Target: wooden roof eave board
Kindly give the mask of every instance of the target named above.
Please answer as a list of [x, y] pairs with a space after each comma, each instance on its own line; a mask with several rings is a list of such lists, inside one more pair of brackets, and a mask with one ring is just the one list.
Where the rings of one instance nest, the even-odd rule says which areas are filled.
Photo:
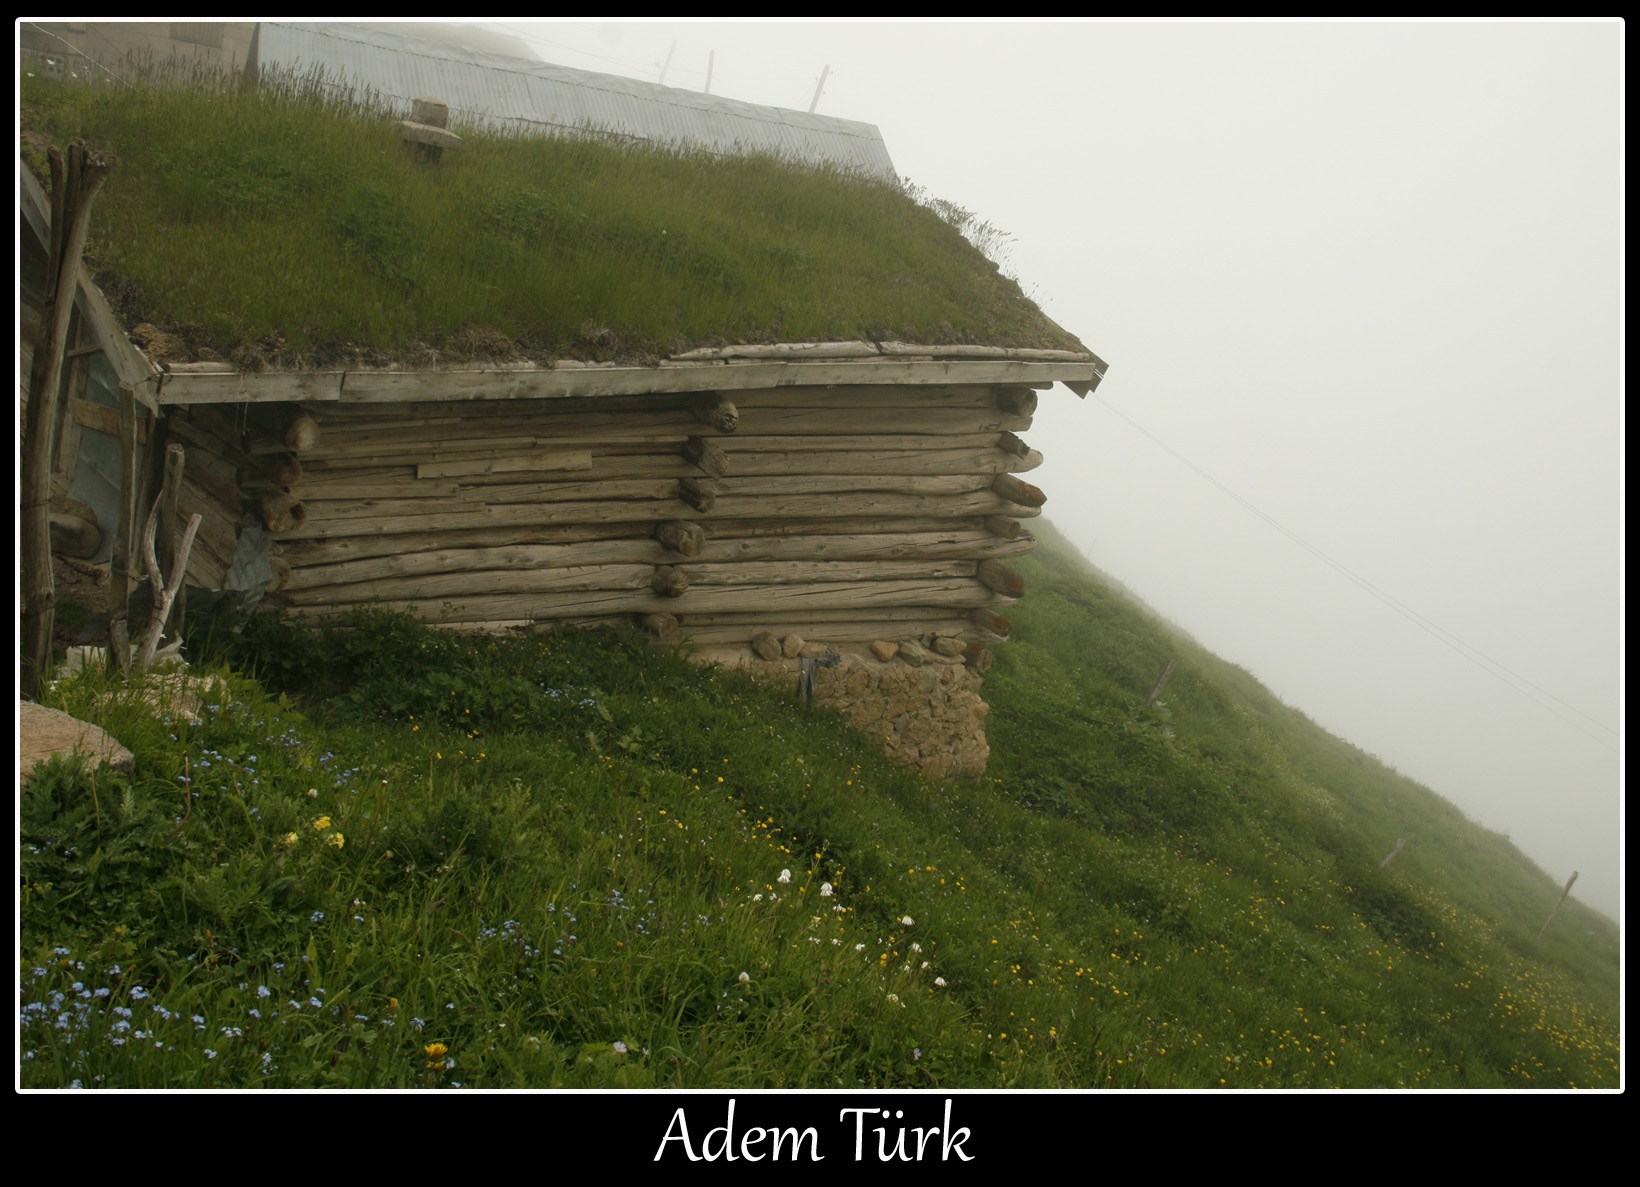
[[[156, 394], [159, 372], [126, 336], [106, 297], [81, 269], [75, 298], [85, 327], [113, 367], [121, 385], [130, 388], [151, 413], [158, 413]], [[42, 243], [49, 243], [50, 201], [38, 179], [19, 161], [21, 208], [32, 230]]]
[[1050, 386], [1055, 382], [1091, 389], [1102, 377], [1102, 366], [1089, 355], [1087, 361], [1027, 361], [1011, 359], [914, 359], [877, 357], [870, 359], [796, 359], [665, 363], [658, 366], [560, 365], [550, 368], [505, 368], [407, 371], [375, 370], [245, 373], [176, 367], [164, 376], [157, 395], [160, 405], [283, 402], [326, 403], [411, 403], [429, 401], [561, 398], [740, 390], [797, 386], [870, 385], [1004, 384]]

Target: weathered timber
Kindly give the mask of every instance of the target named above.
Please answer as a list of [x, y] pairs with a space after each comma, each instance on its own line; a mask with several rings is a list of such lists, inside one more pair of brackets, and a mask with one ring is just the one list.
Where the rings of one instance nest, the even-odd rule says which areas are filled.
[[276, 490], [261, 494], [258, 503], [258, 509], [264, 525], [272, 534], [299, 530], [307, 524], [309, 518], [306, 505], [284, 492]]
[[698, 524], [686, 521], [666, 521], [656, 526], [655, 538], [665, 549], [687, 557], [698, 556], [705, 542], [705, 532]]
[[321, 435], [318, 421], [309, 413], [300, 413], [293, 416], [286, 429], [284, 436], [284, 442], [291, 451], [300, 454], [311, 451], [318, 445]]
[[93, 202], [117, 161], [89, 149], [79, 140], [70, 145], [66, 155], [54, 146], [48, 150], [52, 181], [50, 226], [44, 235], [48, 257], [41, 339], [32, 354], [20, 475], [23, 616], [21, 626], [20, 689], [30, 700], [38, 696], [47, 675], [55, 617], [55, 590], [50, 541], [51, 460], [70, 322], [80, 289], [82, 260]]
[[674, 615], [667, 613], [653, 613], [642, 616], [640, 620], [642, 626], [660, 642], [673, 643], [682, 639], [682, 633], [678, 619]]
[[428, 599], [463, 600], [476, 595], [629, 591], [650, 591], [654, 567], [643, 565], [583, 565], [569, 567], [487, 571], [482, 573], [460, 572], [385, 578], [364, 582], [318, 586], [289, 586], [281, 594], [291, 606], [314, 607], [364, 604], [380, 601], [408, 601]]
[[690, 403], [690, 412], [696, 419], [722, 434], [732, 434], [736, 432], [739, 424], [739, 413], [735, 404], [716, 392], [706, 392]]
[[686, 440], [681, 451], [684, 457], [709, 477], [720, 477], [728, 473], [731, 467], [728, 454], [713, 442], [703, 437], [693, 436]]
[[782, 585], [830, 582], [973, 577], [977, 566], [973, 561], [872, 561], [860, 562], [842, 561], [745, 561], [713, 564], [691, 563], [690, 574], [695, 587], [734, 585]]
[[994, 654], [986, 647], [977, 643], [969, 643], [965, 649], [965, 663], [977, 673], [982, 674], [989, 670], [994, 661]]
[[283, 545], [284, 554], [294, 565], [316, 565], [441, 550], [538, 545], [559, 545], [583, 542], [646, 538], [654, 530], [651, 522], [615, 522], [600, 524], [525, 525], [513, 523], [496, 526], [343, 537], [323, 536], [292, 541]]
[[[668, 612], [678, 614], [686, 624], [694, 613], [720, 613], [749, 610], [784, 612], [792, 615], [812, 610], [915, 606], [935, 610], [965, 610], [999, 601], [997, 596], [973, 580], [950, 581], [893, 581], [842, 583], [808, 586], [729, 586], [692, 589], [680, 599], [664, 598], [649, 591], [596, 591], [466, 596], [453, 602], [448, 598], [381, 599], [376, 606], [444, 621], [482, 621]], [[322, 615], [334, 606], [328, 601], [320, 605], [293, 608], [292, 613], [304, 616]]]
[[[751, 561], [948, 561], [1023, 554], [1033, 546], [1033, 541], [1005, 542], [983, 532], [964, 531], [903, 534], [728, 538], [707, 540], [697, 524], [674, 521], [659, 526], [656, 539], [639, 538], [600, 540], [564, 544], [461, 547], [464, 538], [452, 534], [439, 547], [422, 540], [417, 547], [376, 555], [324, 562], [298, 551], [302, 564], [293, 574], [293, 587], [302, 588], [371, 581], [387, 577], [602, 564], [669, 563], [681, 555], [716, 564]], [[682, 545], [697, 540], [689, 553], [667, 544], [660, 533], [669, 530], [679, 533]]]
[[649, 580], [649, 587], [656, 593], [664, 597], [678, 598], [689, 589], [691, 584], [691, 574], [682, 569], [667, 565], [654, 567]]
[[1023, 595], [1025, 584], [1022, 576], [999, 560], [983, 560], [978, 563], [975, 574], [981, 582], [991, 589], [1008, 597], [1017, 598]]
[[970, 617], [972, 622], [981, 629], [1002, 639], [1006, 639], [1011, 634], [1012, 622], [1009, 618], [986, 608], [980, 608], [973, 611]]
[[1016, 433], [1006, 431], [999, 434], [997, 441], [997, 447], [1005, 452], [1021, 457], [1027, 456], [1031, 451], [1029, 446]]
[[718, 496], [718, 483], [710, 480], [686, 477], [679, 480], [677, 484], [677, 497], [687, 503], [697, 511], [708, 512], [715, 506]]
[[1047, 501], [1045, 493], [1038, 488], [1010, 474], [1003, 473], [995, 475], [990, 484], [990, 489], [1013, 503], [1025, 506], [1040, 508]]
[[295, 571], [290, 564], [284, 557], [277, 554], [271, 554], [268, 559], [270, 574], [270, 579], [267, 592], [276, 594], [285, 589], [290, 585]]
[[1035, 539], [1017, 520], [1004, 516], [988, 516], [985, 521], [986, 529], [991, 533], [1005, 540], [1012, 541], [1025, 537], [1030, 537], [1030, 542], [1034, 547]]
[[251, 403], [284, 402], [313, 404], [323, 408], [346, 404], [445, 402], [467, 400], [584, 398], [684, 392], [739, 391], [772, 387], [860, 384], [935, 386], [999, 383], [1050, 386], [1055, 382], [1090, 381], [1098, 374], [1093, 363], [991, 359], [922, 361], [881, 358], [870, 360], [802, 360], [735, 363], [685, 363], [646, 367], [601, 366], [507, 367], [427, 371], [366, 370], [317, 372], [191, 373], [176, 370], [164, 376], [156, 398], [162, 404]]
[[1033, 416], [1038, 406], [1038, 398], [1036, 392], [1028, 387], [1023, 388], [1002, 388], [997, 390], [996, 403], [1000, 409], [1012, 415], [1027, 417]]
[[430, 462], [416, 465], [417, 478], [430, 478], [526, 472], [533, 473], [554, 473], [589, 469], [591, 465], [591, 452], [584, 450], [558, 450], [530, 454], [492, 457], [475, 460]]
[[166, 578], [159, 562], [157, 548], [162, 513], [175, 514], [184, 468], [184, 451], [181, 445], [172, 442], [166, 449], [163, 484], [150, 512], [142, 541], [142, 550], [152, 595], [152, 609], [134, 661], [135, 670], [141, 672], [152, 664], [166, 625], [183, 585], [187, 571], [187, 561], [203, 517], [193, 513], [175, 546], [170, 577]]
[[301, 482], [303, 475], [303, 468], [299, 459], [293, 454], [273, 455], [267, 461], [267, 467], [264, 472], [267, 479], [274, 485], [288, 490]]
[[123, 671], [129, 662], [129, 605], [138, 563], [133, 557], [137, 546], [136, 508], [139, 496], [138, 482], [136, 423], [137, 402], [133, 393], [123, 390], [119, 399], [121, 479], [116, 536], [111, 555], [109, 634], [109, 657], [116, 670]]

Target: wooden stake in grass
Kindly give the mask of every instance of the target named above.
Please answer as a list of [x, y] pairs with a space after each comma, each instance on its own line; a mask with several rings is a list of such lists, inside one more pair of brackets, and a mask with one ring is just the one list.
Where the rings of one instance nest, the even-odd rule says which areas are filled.
[[1578, 872], [1574, 870], [1564, 887], [1561, 895], [1539, 932], [1534, 944], [1534, 949], [1541, 946], [1545, 934], [1578, 877]]
[[1176, 660], [1170, 659], [1152, 690], [1141, 707], [1141, 712], [1149, 709], [1159, 696], [1174, 670], [1176, 665]]
[[182, 585], [186, 573], [188, 556], [203, 517], [197, 513], [192, 515], [170, 558], [172, 571], [168, 582], [164, 577], [156, 554], [156, 538], [163, 509], [176, 507], [175, 490], [180, 484], [184, 467], [184, 451], [180, 445], [172, 444], [166, 450], [164, 483], [149, 515], [142, 539], [142, 553], [146, 566], [153, 598], [153, 606], [144, 636], [133, 664], [134, 670], [141, 672], [151, 665], [166, 623]]
[[118, 160], [89, 150], [82, 141], [74, 141], [65, 153], [54, 146], [48, 151], [52, 178], [52, 214], [41, 338], [33, 355], [21, 471], [21, 543], [24, 604], [20, 680], [22, 694], [37, 699], [49, 662], [54, 622], [55, 594], [50, 545], [50, 506], [51, 453], [70, 319], [77, 293], [80, 269], [93, 201]]

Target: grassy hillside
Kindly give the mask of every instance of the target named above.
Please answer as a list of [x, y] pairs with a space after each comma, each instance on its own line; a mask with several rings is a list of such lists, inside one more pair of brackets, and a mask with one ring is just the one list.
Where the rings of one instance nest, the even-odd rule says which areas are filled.
[[1049, 320], [945, 218], [892, 184], [768, 159], [636, 148], [597, 139], [541, 139], [473, 132], [435, 168], [417, 164], [402, 146], [396, 120], [353, 109], [313, 78], [246, 93], [216, 80], [165, 89], [83, 88], [25, 76], [22, 87], [23, 156], [44, 177], [44, 147], [78, 136], [121, 159], [96, 205], [87, 256], [127, 323], [151, 322], [170, 334], [149, 344], [171, 361], [228, 358], [246, 368], [438, 363], [483, 359], [641, 359], [720, 342], [880, 339], [1081, 349], [1076, 340]]
[[[235, 656], [262, 684], [228, 677], [195, 725], [160, 718], [129, 693], [97, 706], [93, 682], [59, 684], [55, 699], [110, 723], [139, 756], [133, 779], [54, 768], [22, 797], [22, 1075], [25, 1085], [1067, 1087], [1616, 1087], [1619, 1074], [1617, 931], [1607, 920], [1570, 902], [1540, 952], [1531, 943], [1559, 889], [1507, 842], [1278, 703], [1250, 677], [1180, 638], [1052, 539], [1022, 566], [1032, 586], [989, 679], [993, 769], [986, 781], [932, 785], [890, 766], [833, 714], [651, 649], [638, 637], [574, 633], [501, 642], [442, 636], [387, 618], [319, 639], [261, 620]], [[1157, 707], [1137, 709], [1168, 657], [1180, 664]], [[1376, 867], [1400, 835], [1410, 843], [1387, 872]]]

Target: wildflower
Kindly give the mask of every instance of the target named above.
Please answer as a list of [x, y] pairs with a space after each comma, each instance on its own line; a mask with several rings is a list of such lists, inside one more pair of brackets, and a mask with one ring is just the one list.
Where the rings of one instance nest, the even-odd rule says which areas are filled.
[[789, 884], [791, 880], [791, 871], [788, 869], [783, 869], [780, 874], [777, 880], [781, 885]]
[[310, 915], [310, 922], [317, 923], [322, 922], [325, 918], [325, 912], [317, 910]]
[[316, 799], [318, 795], [318, 789], [310, 787], [306, 793], [307, 797], [311, 799]]
[[899, 999], [896, 993], [888, 993], [886, 1000], [894, 1004], [899, 1004]]
[[327, 839], [326, 844], [341, 850], [345, 843], [344, 835], [340, 832], [334, 832]]
[[751, 979], [748, 972], [742, 971], [739, 975], [738, 980], [742, 983], [748, 983]]
[[914, 953], [920, 953], [922, 949], [920, 943], [914, 942], [909, 946], [909, 950]]
[[624, 1055], [628, 1053], [628, 1046], [622, 1041], [617, 1040], [613, 1044], [614, 1051], [618, 1054]]
[[442, 1061], [448, 1052], [448, 1048], [446, 1044], [439, 1042], [434, 1042], [424, 1046], [424, 1053], [429, 1060]]
[[217, 1056], [217, 1051], [207, 1048], [205, 1048], [203, 1053], [208, 1060], [214, 1060]]
[[317, 831], [322, 831], [330, 828], [332, 823], [331, 818], [327, 815], [323, 815], [312, 822], [312, 827]]
[[867, 947], [863, 942], [855, 944], [855, 952], [862, 952]]
[[834, 892], [832, 884], [828, 882], [821, 884], [819, 893], [821, 897], [832, 897]]
[[901, 918], [901, 924], [904, 926], [909, 927], [914, 925], [914, 919], [908, 915]]
[[298, 835], [294, 830], [285, 834], [282, 840], [283, 845], [288, 848], [297, 845], [299, 839]]
[[258, 998], [265, 999], [272, 996], [271, 990], [266, 985], [259, 985], [257, 991]]
[[942, 977], [936, 977], [934, 981], [934, 985], [941, 988], [945, 987], [947, 984], [946, 980]]

